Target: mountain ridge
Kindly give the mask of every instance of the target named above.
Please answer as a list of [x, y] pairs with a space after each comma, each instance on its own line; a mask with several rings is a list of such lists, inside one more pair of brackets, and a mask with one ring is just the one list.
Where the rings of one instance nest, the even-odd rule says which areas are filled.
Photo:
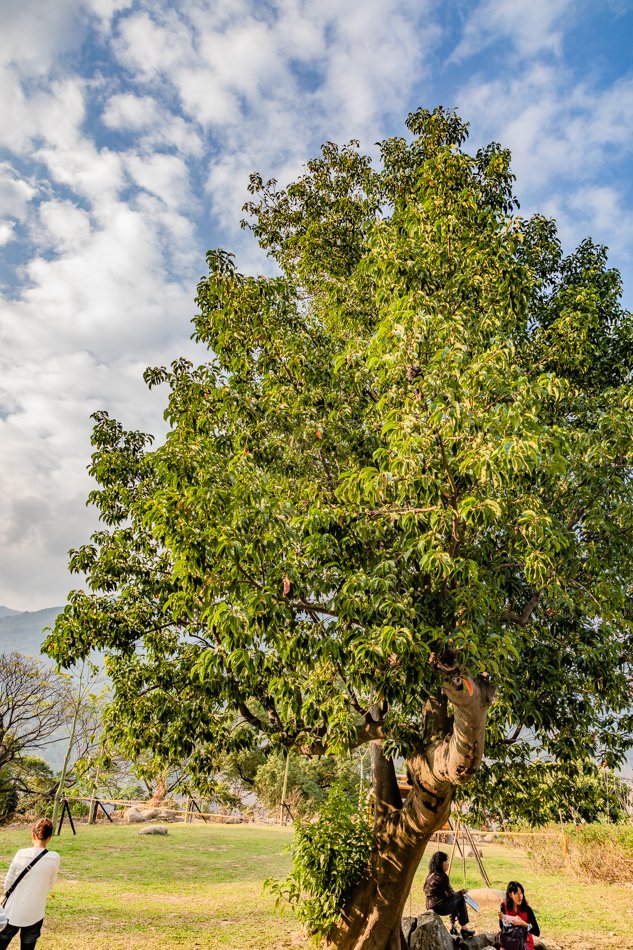
[[60, 606], [54, 606], [34, 611], [15, 611], [10, 608], [0, 605], [0, 653], [7, 653], [15, 651], [31, 656], [44, 659], [41, 653], [41, 647], [45, 638], [44, 629], [53, 626], [56, 618], [64, 608]]

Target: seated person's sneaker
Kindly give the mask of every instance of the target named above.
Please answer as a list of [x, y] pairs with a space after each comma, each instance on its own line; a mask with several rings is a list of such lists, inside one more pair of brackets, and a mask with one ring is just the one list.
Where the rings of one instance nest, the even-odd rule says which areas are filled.
[[454, 922], [451, 926], [449, 933], [453, 936], [459, 936], [458, 932], [457, 927], [455, 923]]
[[469, 938], [474, 936], [475, 935], [475, 931], [464, 927], [464, 928], [461, 929], [461, 937], [465, 939], [469, 939]]

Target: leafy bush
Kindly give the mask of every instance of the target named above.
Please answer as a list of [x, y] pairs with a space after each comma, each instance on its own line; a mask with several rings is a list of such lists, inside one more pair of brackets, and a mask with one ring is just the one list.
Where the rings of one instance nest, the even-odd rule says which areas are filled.
[[17, 807], [18, 801], [18, 793], [8, 768], [6, 767], [0, 769], [0, 824], [4, 823], [12, 817]]
[[335, 786], [330, 791], [319, 818], [312, 822], [297, 822], [294, 841], [291, 847], [293, 869], [285, 881], [267, 881], [265, 885], [277, 895], [277, 906], [283, 901], [296, 906], [299, 919], [308, 926], [316, 937], [324, 937], [338, 919], [343, 905], [366, 868], [371, 854], [372, 832], [366, 817], [360, 814], [341, 788]]

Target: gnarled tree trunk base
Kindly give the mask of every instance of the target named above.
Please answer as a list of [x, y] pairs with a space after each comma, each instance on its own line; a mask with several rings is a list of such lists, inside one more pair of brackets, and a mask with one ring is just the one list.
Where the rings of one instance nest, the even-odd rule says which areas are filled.
[[[367, 874], [356, 887], [341, 919], [328, 936], [326, 943], [327, 950], [402, 950], [406, 945], [401, 934], [401, 919], [414, 877], [431, 836], [444, 824], [449, 815], [452, 796], [449, 789], [446, 797], [439, 802], [440, 807], [420, 825], [411, 823], [409, 812], [416, 812], [409, 801], [388, 823], [391, 832], [380, 835]], [[422, 797], [420, 791], [411, 797]]]

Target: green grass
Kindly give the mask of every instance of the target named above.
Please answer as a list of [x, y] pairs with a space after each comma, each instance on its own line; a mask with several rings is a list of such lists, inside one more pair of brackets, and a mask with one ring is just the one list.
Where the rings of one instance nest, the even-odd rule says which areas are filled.
[[[286, 874], [289, 862], [283, 851], [291, 837], [290, 829], [208, 825], [170, 825], [168, 837], [138, 836], [138, 827], [80, 826], [76, 837], [66, 830], [51, 844], [62, 856], [61, 876], [49, 899], [42, 947], [58, 950], [88, 950], [99, 948], [134, 950], [175, 947], [202, 950], [297, 946], [300, 928], [291, 913], [279, 918], [270, 895], [261, 893], [264, 878]], [[29, 843], [27, 832], [2, 832], [0, 839], [0, 861], [6, 866], [16, 849]]]
[[[187, 950], [275, 950], [310, 947], [292, 913], [279, 917], [271, 895], [261, 890], [264, 878], [285, 876], [289, 867], [289, 857], [283, 853], [293, 834], [289, 829], [270, 826], [170, 825], [168, 837], [139, 836], [137, 826], [80, 826], [76, 838], [66, 829], [53, 846], [62, 855], [62, 871], [49, 903], [41, 950], [153, 950], [176, 947]], [[544, 939], [569, 950], [601, 950], [607, 948], [633, 950], [633, 890], [625, 885], [581, 884], [569, 877], [538, 872], [523, 850], [494, 844], [483, 846], [485, 865], [493, 886], [504, 890], [508, 879], [520, 879], [537, 914]], [[16, 849], [29, 843], [28, 831], [1, 831], [0, 836], [0, 866], [6, 867]], [[423, 859], [404, 913], [417, 915], [424, 906], [422, 887], [426, 863]], [[497, 930], [496, 908], [491, 907], [472, 917], [476, 929]], [[466, 886], [482, 887], [474, 860], [468, 859]], [[451, 875], [454, 888], [464, 886], [462, 864], [458, 859]]]

